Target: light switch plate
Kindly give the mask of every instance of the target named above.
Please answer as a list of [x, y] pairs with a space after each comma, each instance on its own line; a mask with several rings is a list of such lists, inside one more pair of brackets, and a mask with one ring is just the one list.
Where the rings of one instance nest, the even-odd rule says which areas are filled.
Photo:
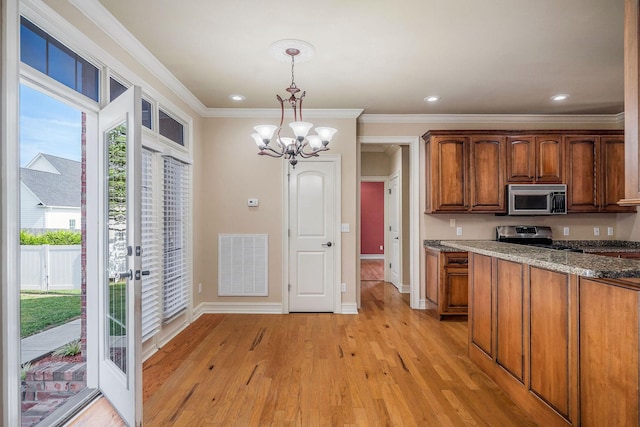
[[613, 236], [614, 234], [614, 228], [612, 227], [608, 227], [607, 230], [607, 235], [609, 236]]
[[341, 226], [341, 232], [346, 233], [346, 232], [350, 232], [350, 224], [348, 223], [342, 223]]

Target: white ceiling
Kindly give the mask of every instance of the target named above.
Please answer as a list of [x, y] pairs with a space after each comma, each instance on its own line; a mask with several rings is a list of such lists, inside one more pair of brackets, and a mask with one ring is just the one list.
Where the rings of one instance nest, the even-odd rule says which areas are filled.
[[[283, 39], [301, 39], [315, 46], [315, 55], [310, 61], [296, 64], [296, 84], [306, 92], [305, 108], [362, 108], [366, 114], [616, 114], [623, 111], [623, 34], [624, 0], [212, 0], [99, 0], [103, 5], [208, 108], [277, 108], [276, 94], [283, 96], [290, 82], [290, 65], [270, 57], [269, 48], [273, 42]], [[551, 101], [550, 96], [565, 92], [571, 96], [561, 103]], [[431, 94], [441, 96], [440, 102], [426, 104], [423, 99]], [[234, 102], [228, 98], [235, 93], [245, 95], [246, 101]]]

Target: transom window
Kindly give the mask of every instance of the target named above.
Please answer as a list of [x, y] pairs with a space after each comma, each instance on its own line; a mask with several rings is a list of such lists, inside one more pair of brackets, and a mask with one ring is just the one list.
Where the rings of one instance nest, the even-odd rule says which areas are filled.
[[21, 61], [59, 82], [97, 102], [99, 101], [99, 71], [96, 67], [25, 18], [21, 16], [20, 43], [20, 51]]

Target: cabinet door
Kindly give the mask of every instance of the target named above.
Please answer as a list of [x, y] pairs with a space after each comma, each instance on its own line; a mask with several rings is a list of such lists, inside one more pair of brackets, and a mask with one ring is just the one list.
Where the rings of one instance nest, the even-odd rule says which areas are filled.
[[426, 257], [425, 261], [426, 277], [426, 298], [437, 305], [438, 303], [439, 272], [440, 266], [439, 257], [437, 252], [432, 252], [427, 250], [425, 253]]
[[470, 293], [469, 297], [473, 302], [469, 304], [472, 309], [469, 314], [469, 334], [470, 344], [474, 345], [484, 352], [488, 357], [493, 358], [493, 330], [492, 326], [493, 322], [493, 306], [492, 290], [493, 278], [492, 259], [488, 256], [476, 254], [469, 254], [472, 258], [471, 278], [470, 283]]
[[497, 306], [496, 315], [497, 341], [496, 362], [520, 382], [524, 382], [524, 297], [523, 264], [498, 259], [496, 275], [497, 281], [496, 290]]
[[442, 313], [447, 314], [466, 314], [468, 306], [468, 271], [466, 267], [445, 267], [445, 277], [443, 281], [443, 287], [441, 309]]
[[470, 147], [470, 159], [471, 163], [470, 172], [471, 192], [471, 211], [505, 213], [505, 182], [506, 138], [498, 136], [482, 137], [472, 137]]
[[599, 149], [598, 138], [594, 136], [568, 136], [565, 140], [567, 172], [567, 212], [598, 212], [596, 171], [599, 164]]
[[506, 179], [508, 183], [533, 183], [535, 170], [535, 138], [532, 136], [524, 136], [520, 137], [507, 137], [506, 148], [507, 157], [506, 161], [507, 175]]
[[433, 201], [431, 205], [433, 212], [467, 211], [469, 206], [467, 182], [468, 172], [468, 137], [463, 137], [449, 136], [445, 137], [432, 137], [431, 165], [432, 193]]
[[535, 178], [535, 182], [546, 183], [563, 183], [564, 152], [562, 148], [562, 140], [561, 136], [537, 136], [535, 139], [535, 161], [536, 165]]
[[568, 420], [570, 416], [571, 384], [569, 380], [572, 373], [572, 367], [570, 355], [570, 342], [573, 338], [570, 332], [570, 323], [569, 278], [567, 274], [531, 267], [530, 272], [530, 389]]
[[620, 206], [616, 203], [625, 197], [625, 157], [624, 138], [621, 136], [609, 136], [601, 138], [601, 160], [600, 201], [601, 210], [609, 212], [635, 212], [635, 207], [626, 207]]
[[592, 280], [581, 279], [579, 295], [579, 332], [580, 398], [581, 426], [636, 426], [640, 415], [638, 405], [639, 374], [638, 370], [639, 328], [639, 300], [638, 291]]

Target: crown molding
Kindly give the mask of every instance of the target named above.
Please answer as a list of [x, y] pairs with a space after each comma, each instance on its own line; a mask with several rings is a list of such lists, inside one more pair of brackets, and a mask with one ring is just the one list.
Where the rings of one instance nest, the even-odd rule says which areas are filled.
[[69, 0], [69, 2], [118, 44], [149, 71], [153, 75], [161, 81], [183, 101], [200, 115], [204, 116], [207, 109], [205, 105], [179, 80], [145, 47], [97, 0]]
[[411, 144], [419, 141], [421, 137], [413, 136], [358, 136], [356, 141], [360, 144]]
[[[262, 109], [254, 108], [208, 108], [202, 117], [223, 118], [279, 118], [281, 115], [281, 110], [278, 108], [266, 108]], [[361, 116], [363, 109], [304, 109], [304, 118], [327, 118], [350, 119], [356, 119]]]
[[620, 124], [624, 124], [624, 112], [619, 114], [603, 115], [571, 115], [517, 114], [410, 114], [403, 115], [397, 114], [364, 114], [359, 117], [358, 122], [363, 123], [408, 124], [440, 124], [444, 123], [461, 124], [483, 124], [487, 123], [494, 124], [533, 123], [539, 124], [542, 123], [566, 123], [603, 125]]

